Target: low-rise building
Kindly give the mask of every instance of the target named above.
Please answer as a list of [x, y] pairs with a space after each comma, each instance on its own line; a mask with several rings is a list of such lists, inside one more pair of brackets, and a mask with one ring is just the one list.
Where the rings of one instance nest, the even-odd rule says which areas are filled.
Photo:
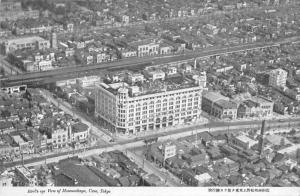
[[137, 50], [136, 50], [132, 48], [125, 48], [127, 49], [123, 49], [121, 52], [122, 59], [123, 58], [134, 57], [139, 56], [137, 54]]
[[273, 110], [274, 102], [265, 98], [261, 97], [251, 97], [253, 98], [243, 101], [239, 106], [237, 112], [237, 116], [238, 118], [257, 117], [263, 117], [272, 116], [273, 112]]
[[49, 49], [50, 47], [50, 41], [37, 36], [31, 36], [27, 37], [21, 37], [9, 39], [4, 43], [5, 51], [6, 54], [14, 51], [20, 49], [30, 48], [31, 49], [41, 49], [39, 50]]
[[253, 146], [259, 143], [258, 142], [258, 141], [252, 139], [246, 135], [242, 134], [235, 137], [232, 137], [231, 140], [232, 143], [245, 149], [249, 149]]
[[8, 170], [3, 171], [5, 172], [0, 171], [1, 172], [0, 175], [0, 187], [11, 187], [13, 186], [13, 182], [12, 184], [14, 175], [12, 172], [8, 172]]
[[76, 79], [76, 84], [82, 88], [87, 88], [85, 87], [93, 86], [100, 83], [100, 77], [98, 76], [87, 76], [85, 77]]
[[273, 87], [285, 87], [286, 85], [287, 77], [288, 73], [284, 70], [280, 68], [277, 69], [273, 70], [272, 70], [269, 75], [270, 75], [269, 78], [269, 85]]
[[25, 135], [15, 135], [11, 136], [13, 140], [19, 147], [21, 153], [32, 153], [34, 152], [33, 143], [32, 139], [25, 133], [23, 134]]
[[159, 43], [156, 43], [151, 40], [144, 40], [142, 41], [141, 41], [129, 43], [130, 46], [134, 48], [137, 52], [138, 57], [149, 56], [158, 55], [159, 53]]
[[202, 110], [208, 113], [208, 114], [220, 119], [236, 119], [237, 115], [237, 104], [226, 97], [218, 93], [214, 92], [208, 92], [204, 94], [202, 100]]
[[15, 169], [15, 174], [17, 178], [17, 184], [20, 186], [37, 186], [37, 175], [30, 171], [27, 167], [23, 166], [17, 166]]
[[82, 142], [86, 142], [89, 137], [90, 131], [90, 127], [85, 124], [81, 123], [77, 123], [72, 125], [72, 133], [71, 140], [74, 142], [80, 143]]
[[162, 154], [164, 158], [164, 160], [165, 160], [172, 157], [176, 156], [176, 145], [169, 142], [169, 143], [164, 144], [162, 147]]
[[202, 185], [203, 187], [203, 184], [207, 183], [212, 180], [212, 176], [208, 173], [202, 173], [204, 174], [195, 175], [195, 179], [198, 180], [199, 186], [200, 186]]

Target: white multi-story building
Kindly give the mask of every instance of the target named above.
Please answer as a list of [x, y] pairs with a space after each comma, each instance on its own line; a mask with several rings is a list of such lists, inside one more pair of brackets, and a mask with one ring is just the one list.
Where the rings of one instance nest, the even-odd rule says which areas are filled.
[[272, 70], [269, 75], [269, 85], [273, 87], [285, 87], [286, 85], [287, 76], [287, 72], [285, 70], [278, 68], [279, 69]]
[[195, 75], [189, 74], [179, 75], [167, 78], [154, 80], [149, 79], [135, 83], [129, 82], [124, 79], [123, 81], [113, 82], [100, 83], [96, 88], [95, 115], [105, 122], [108, 125], [109, 129], [115, 133], [128, 134], [135, 134], [142, 131], [152, 130], [184, 123], [184, 122], [200, 120], [202, 91], [203, 91], [205, 82], [198, 80], [204, 77], [195, 77]]
[[152, 56], [160, 54], [159, 53], [159, 43], [155, 43], [154, 41], [148, 40], [143, 40], [141, 41], [133, 42], [129, 44], [132, 48], [134, 48], [137, 52], [138, 57], [148, 56]]

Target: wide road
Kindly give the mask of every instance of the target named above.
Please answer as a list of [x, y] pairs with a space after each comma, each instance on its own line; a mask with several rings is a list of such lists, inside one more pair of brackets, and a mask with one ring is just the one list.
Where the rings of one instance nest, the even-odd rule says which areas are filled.
[[[261, 125], [261, 121], [241, 121], [239, 122], [221, 122], [217, 123], [213, 122], [206, 125], [194, 125], [189, 127], [179, 128], [174, 128], [174, 130], [166, 132], [160, 132], [150, 135], [144, 137], [140, 137], [135, 139], [130, 139], [111, 144], [107, 144], [103, 146], [98, 146], [90, 147], [84, 150], [76, 150], [70, 153], [65, 152], [52, 155], [44, 156], [39, 157], [41, 158], [36, 158], [25, 160], [24, 164], [28, 166], [40, 165], [45, 163], [45, 159], [47, 158], [47, 163], [56, 162], [74, 155], [81, 157], [85, 157], [90, 156], [95, 154], [99, 154], [105, 151], [122, 150], [138, 147], [144, 146], [144, 140], [149, 138], [158, 137], [160, 141], [165, 141], [171, 139], [176, 139], [194, 134], [206, 131], [212, 132], [227, 131], [240, 131], [244, 129], [256, 128], [259, 129]], [[270, 120], [266, 121], [266, 128], [269, 129], [285, 128], [296, 127], [300, 127], [300, 117], [298, 118], [290, 119], [281, 121], [275, 120]], [[20, 161], [13, 162], [4, 164], [5, 167], [14, 167], [23, 163]]]
[[166, 175], [148, 161], [139, 156], [132, 152], [128, 150], [126, 151], [123, 150], [122, 152], [127, 156], [133, 160], [138, 166], [144, 170], [149, 174], [153, 174], [152, 173], [159, 177], [166, 182], [166, 185], [174, 187], [182, 186], [182, 185]]
[[6, 77], [0, 80], [3, 86], [11, 86], [44, 81], [45, 83], [48, 79], [57, 80], [61, 80], [62, 77], [75, 78], [80, 75], [84, 75], [95, 74], [95, 70], [112, 69], [124, 68], [133, 67], [138, 67], [140, 68], [144, 66], [155, 65], [180, 61], [192, 60], [196, 58], [206, 58], [211, 56], [234, 53], [236, 52], [247, 51], [277, 46], [281, 44], [299, 41], [300, 37], [299, 36], [295, 37], [289, 38], [274, 42], [256, 43], [252, 43], [229, 47], [204, 49], [200, 51], [191, 51], [187, 53], [165, 56], [152, 56], [140, 58], [130, 58], [108, 63], [96, 64], [97, 65], [66, 67], [62, 68], [53, 70], [15, 75]]

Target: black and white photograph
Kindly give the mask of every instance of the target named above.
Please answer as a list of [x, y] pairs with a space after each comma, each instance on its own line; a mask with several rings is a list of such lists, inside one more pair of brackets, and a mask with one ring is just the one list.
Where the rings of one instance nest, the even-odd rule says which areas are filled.
[[147, 196], [160, 195], [213, 195], [300, 196], [300, 0], [0, 0], [0, 195], [55, 196], [64, 194], [88, 196], [111, 195]]

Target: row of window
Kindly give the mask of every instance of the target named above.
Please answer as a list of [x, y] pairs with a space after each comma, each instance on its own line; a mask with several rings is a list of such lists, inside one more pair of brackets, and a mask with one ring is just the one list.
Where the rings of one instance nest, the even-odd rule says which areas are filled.
[[149, 49], [147, 45], [146, 47], [142, 47], [138, 49], [141, 51], [148, 51], [148, 49], [151, 50], [151, 49], [155, 51], [159, 50], [158, 49], [158, 46], [153, 47], [149, 47]]
[[[137, 121], [133, 122], [135, 121], [130, 121], [128, 124], [128, 126], [139, 125], [141, 124], [154, 123], [154, 122], [159, 124], [162, 123], [166, 123], [168, 121], [167, 118], [164, 122], [164, 120], [156, 121], [158, 122], [154, 121], [154, 118], [151, 118], [147, 120]], [[185, 118], [188, 117], [193, 117], [191, 116], [190, 116], [182, 115], [183, 118], [185, 116]], [[169, 121], [173, 121], [175, 119], [172, 118], [171, 120], [170, 118]], [[179, 116], [179, 115], [175, 115], [175, 117], [180, 117]], [[188, 114], [186, 115], [190, 115], [192, 114], [191, 112]], [[197, 116], [198, 115], [194, 115], [195, 119]], [[179, 120], [180, 119], [176, 118], [175, 120]], [[124, 123], [119, 123], [122, 124], [123, 124], [124, 127]]]
[[[151, 100], [158, 99], [156, 100], [161, 101], [162, 98], [169, 98], [170, 101], [175, 99], [174, 96], [176, 96], [176, 100], [182, 99], [179, 95], [185, 95], [182, 98], [183, 99], [186, 99], [188, 97], [199, 97], [200, 95], [197, 90], [191, 90], [189, 91], [188, 91], [177, 93], [166, 95], [159, 96], [155, 97], [151, 97], [142, 99], [129, 101], [129, 103], [138, 103], [138, 102]], [[165, 102], [167, 99], [162, 100]], [[149, 103], [153, 103], [152, 102], [154, 103], [155, 102], [153, 101]]]
[[[147, 107], [143, 107], [143, 110], [140, 109], [142, 108], [136, 108], [136, 110], [132, 109], [129, 109], [129, 116], [132, 116], [135, 112], [136, 116], [137, 116], [141, 114], [142, 111], [142, 114], [153, 113], [154, 113], [154, 111], [158, 112], [162, 111], [166, 111], [171, 110], [182, 108], [184, 111], [186, 107], [188, 107], [187, 110], [190, 110], [192, 108], [193, 104], [193, 103], [187, 103], [189, 104], [185, 104], [179, 105], [166, 107], [160, 108], [162, 107], [156, 107], [155, 111], [154, 108], [155, 107], [149, 107], [149, 110]], [[194, 108], [197, 108], [199, 103], [194, 101]], [[127, 111], [123, 110], [118, 112], [121, 113], [121, 114], [126, 112]]]
[[[151, 123], [150, 119], [154, 119], [154, 115], [150, 115], [152, 116], [141, 116], [143, 117], [137, 116], [136, 118], [132, 117], [129, 118], [129, 121], [139, 120], [144, 119], [148, 119], [149, 117], [149, 120]], [[180, 112], [182, 113], [178, 113], [181, 111], [178, 111], [179, 112], [174, 114], [175, 117], [179, 117], [180, 115], [183, 116], [192, 114], [192, 111], [182, 111]], [[168, 113], [166, 111], [165, 113], [161, 113], [162, 116], [164, 116], [168, 115]], [[197, 114], [198, 110], [195, 110], [194, 109], [193, 114]], [[125, 119], [118, 119], [122, 122], [125, 122]], [[160, 114], [156, 114], [156, 116], [160, 116]], [[173, 114], [174, 113], [169, 113], [169, 114]]]
[[[166, 106], [168, 104], [170, 105], [177, 104], [189, 102], [195, 101], [199, 101], [199, 97], [195, 97], [193, 98], [185, 99], [179, 100], [181, 99], [176, 99], [176, 101], [175, 102], [171, 100], [168, 103], [168, 100], [163, 100], [163, 104], [161, 105]], [[148, 103], [146, 102], [145, 102], [142, 104], [138, 103], [135, 105], [129, 105], [129, 108], [134, 108], [135, 106], [138, 107], [144, 106], [145, 107], [148, 105], [152, 106], [153, 104], [154, 106], [154, 101], [152, 101]], [[156, 106], [160, 107], [161, 103], [161, 100], [157, 100], [156, 102]]]

